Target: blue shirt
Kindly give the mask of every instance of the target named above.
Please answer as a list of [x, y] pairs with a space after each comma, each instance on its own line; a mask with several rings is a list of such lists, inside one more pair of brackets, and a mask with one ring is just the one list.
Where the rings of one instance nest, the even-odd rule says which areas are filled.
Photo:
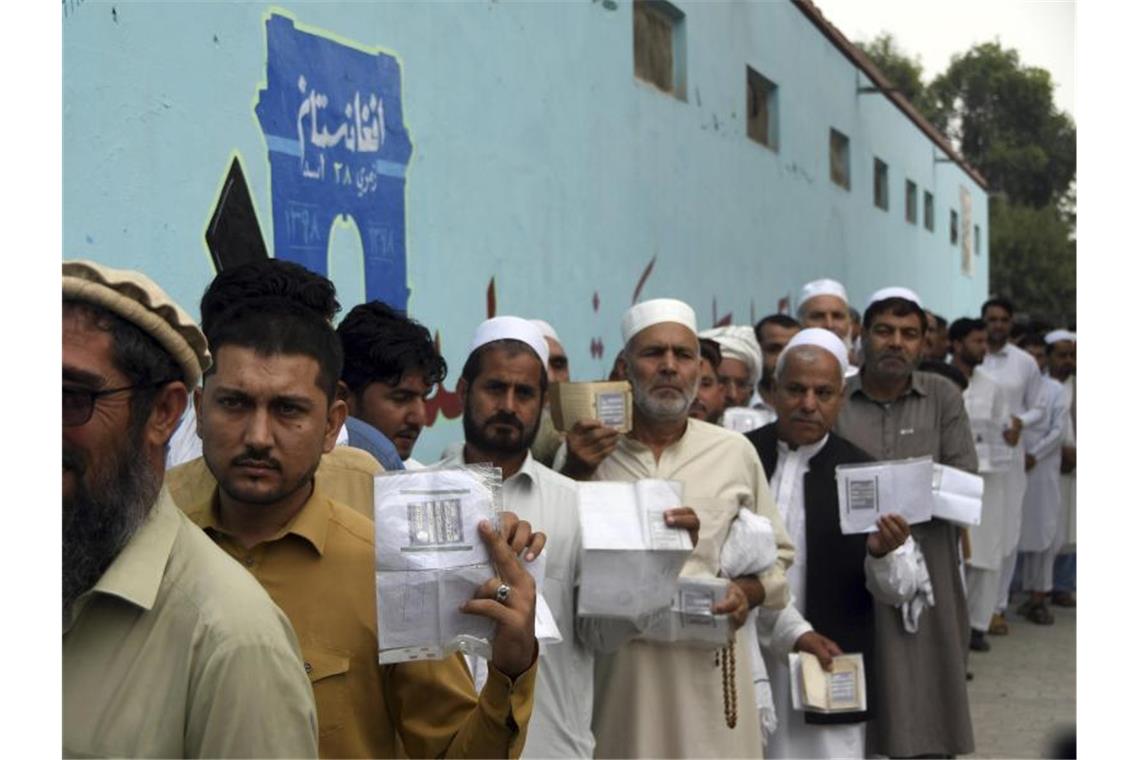
[[404, 465], [394, 444], [380, 430], [357, 418], [348, 415], [345, 424], [348, 434], [348, 445], [365, 450], [377, 459], [386, 471], [401, 470], [405, 469]]

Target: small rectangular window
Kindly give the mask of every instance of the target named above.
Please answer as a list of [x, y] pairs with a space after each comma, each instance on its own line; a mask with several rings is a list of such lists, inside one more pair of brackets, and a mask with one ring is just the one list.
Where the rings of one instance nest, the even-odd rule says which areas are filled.
[[924, 190], [924, 225], [927, 230], [933, 232], [934, 228], [934, 199], [932, 193]]
[[905, 213], [907, 222], [913, 224], [917, 224], [917, 185], [913, 182], [907, 179], [906, 184], [906, 204]]
[[888, 210], [889, 206], [888, 189], [888, 165], [876, 157], [874, 160], [874, 205], [883, 210]]
[[950, 233], [949, 231], [951, 245], [957, 245], [959, 237], [958, 224], [958, 214], [956, 210], [951, 209], [950, 212]]
[[830, 174], [832, 182], [850, 191], [850, 167], [849, 140], [847, 136], [834, 129], [830, 129], [830, 146], [829, 150], [830, 160]]
[[685, 99], [684, 75], [684, 56], [685, 50], [683, 28], [684, 14], [673, 5], [663, 0], [635, 0], [633, 4], [633, 38], [635, 76], [680, 99]]
[[778, 152], [778, 97], [778, 86], [774, 83], [750, 67], [746, 67], [747, 103], [747, 133], [750, 138]]
[[974, 225], [974, 254], [980, 256], [981, 252], [981, 242], [980, 225]]

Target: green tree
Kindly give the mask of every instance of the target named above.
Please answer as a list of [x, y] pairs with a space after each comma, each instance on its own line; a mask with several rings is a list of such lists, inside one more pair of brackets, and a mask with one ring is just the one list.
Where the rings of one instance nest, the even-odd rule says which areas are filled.
[[1010, 203], [1000, 196], [992, 196], [989, 208], [990, 248], [990, 289], [1012, 299], [1019, 311], [1054, 325], [1068, 325], [1076, 320], [1076, 244], [1069, 219], [1052, 203], [1038, 208]]
[[899, 47], [892, 34], [884, 32], [880, 34], [869, 43], [856, 42], [857, 46], [902, 95], [908, 99], [920, 112], [927, 116], [928, 105], [925, 85], [922, 79], [923, 69], [920, 59], [909, 55]]

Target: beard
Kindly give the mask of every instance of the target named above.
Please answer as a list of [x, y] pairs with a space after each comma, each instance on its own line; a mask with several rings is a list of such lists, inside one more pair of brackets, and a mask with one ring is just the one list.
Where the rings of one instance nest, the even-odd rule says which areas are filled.
[[63, 468], [73, 472], [76, 487], [71, 497], [63, 497], [62, 576], [62, 599], [65, 616], [76, 598], [93, 587], [150, 513], [161, 488], [163, 480], [146, 458], [141, 456], [141, 430], [115, 452], [113, 458], [102, 471], [91, 473], [82, 452], [63, 446]]
[[652, 395], [637, 379], [634, 375], [630, 374], [627, 378], [631, 385], [635, 404], [646, 416], [655, 421], [673, 421], [686, 418], [693, 401], [697, 395], [699, 377], [696, 378], [691, 388], [669, 398], [658, 398]]
[[[474, 411], [470, 404], [471, 397], [469, 394], [462, 418], [466, 442], [482, 452], [510, 457], [522, 453], [531, 447], [538, 434], [541, 416], [537, 418], [529, 430], [517, 416], [506, 412], [499, 412], [485, 420], [480, 421], [475, 419]], [[519, 433], [518, 438], [511, 439], [493, 435], [488, 432], [490, 425], [505, 425], [515, 428]]]

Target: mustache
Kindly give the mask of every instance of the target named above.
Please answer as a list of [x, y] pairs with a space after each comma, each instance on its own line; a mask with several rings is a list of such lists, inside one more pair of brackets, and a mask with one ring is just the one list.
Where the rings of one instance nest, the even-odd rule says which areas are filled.
[[63, 469], [70, 470], [78, 476], [83, 476], [88, 468], [85, 460], [80, 453], [70, 448], [64, 447], [62, 451], [62, 463]]
[[497, 424], [501, 424], [510, 426], [522, 431], [524, 430], [524, 425], [516, 416], [507, 412], [498, 412], [484, 422], [484, 428]]
[[247, 466], [264, 467], [269, 469], [278, 470], [282, 469], [279, 461], [269, 456], [267, 452], [261, 452], [254, 450], [247, 450], [244, 454], [234, 459], [231, 463], [235, 466]]

